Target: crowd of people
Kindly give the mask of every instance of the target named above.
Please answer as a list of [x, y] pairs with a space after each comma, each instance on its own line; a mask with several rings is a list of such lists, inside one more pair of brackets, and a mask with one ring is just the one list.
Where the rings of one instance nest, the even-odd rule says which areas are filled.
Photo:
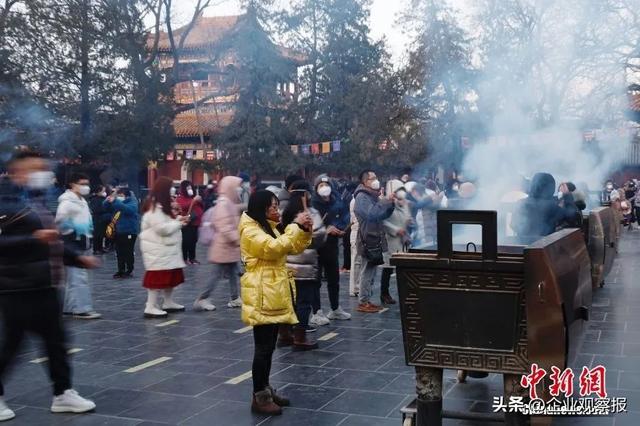
[[[4, 320], [4, 337], [0, 357], [0, 378], [15, 354], [25, 332], [34, 332], [44, 339], [53, 386], [52, 412], [83, 412], [92, 410], [96, 405], [72, 390], [62, 320], [65, 315], [75, 319], [97, 320], [102, 316], [94, 308], [88, 270], [100, 266], [99, 255], [115, 249], [117, 264], [113, 279], [133, 278], [137, 240], [145, 271], [140, 280], [147, 296], [143, 310], [144, 318], [163, 318], [187, 308], [176, 300], [174, 290], [185, 281], [184, 268], [200, 265], [196, 255], [198, 244], [206, 246], [211, 275], [192, 304], [194, 311], [211, 312], [217, 309], [210, 297], [220, 282], [228, 279], [228, 309], [240, 308], [242, 320], [253, 328], [254, 344], [252, 410], [264, 414], [279, 414], [288, 403], [268, 383], [272, 356], [276, 346], [290, 346], [295, 351], [317, 350], [319, 345], [311, 333], [333, 321], [349, 321], [352, 315], [341, 301], [340, 274], [349, 272], [349, 295], [357, 299], [355, 310], [363, 314], [377, 313], [396, 302], [389, 291], [392, 274], [391, 255], [417, 246], [434, 248], [437, 244], [437, 210], [444, 208], [464, 208], [477, 194], [474, 184], [459, 179], [442, 188], [436, 179], [413, 179], [407, 174], [382, 182], [373, 169], [360, 172], [357, 182], [339, 181], [321, 173], [312, 181], [298, 175], [287, 176], [283, 187], [251, 188], [248, 175], [226, 176], [218, 182], [210, 182], [203, 192], [187, 180], [176, 186], [170, 178], [159, 177], [141, 204], [130, 188], [98, 185], [91, 191], [89, 178], [82, 174], [72, 174], [52, 213], [46, 197], [54, 177], [45, 159], [33, 152], [21, 152], [10, 162], [7, 176], [0, 183], [0, 307]], [[539, 173], [503, 200], [514, 202], [510, 226], [519, 238], [526, 240], [550, 234], [560, 227], [579, 227], [586, 196], [572, 182], [557, 183], [549, 173]], [[612, 186], [608, 194], [611, 204], [629, 202], [634, 213], [636, 186], [630, 182], [617, 192]], [[7, 420], [15, 415], [2, 399], [3, 389], [0, 383], [0, 420]], [[322, 307], [322, 284], [325, 280], [329, 306]], [[374, 296], [377, 270], [381, 270], [379, 292]]]

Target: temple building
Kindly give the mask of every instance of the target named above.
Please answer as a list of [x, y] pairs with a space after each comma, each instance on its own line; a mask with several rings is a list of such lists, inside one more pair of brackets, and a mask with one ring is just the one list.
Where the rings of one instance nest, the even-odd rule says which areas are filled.
[[[233, 16], [198, 17], [191, 30], [186, 26], [173, 30], [173, 36], [177, 43], [187, 31], [180, 55], [180, 73], [173, 91], [176, 114], [172, 124], [175, 140], [174, 149], [167, 153], [163, 159], [150, 165], [148, 172], [149, 185], [159, 175], [169, 176], [176, 181], [187, 179], [197, 185], [206, 184], [208, 180], [217, 178], [223, 172], [218, 169], [216, 160], [221, 154], [216, 138], [233, 120], [235, 107], [241, 88], [242, 63], [237, 52], [236, 44], [249, 30], [256, 31], [256, 27], [268, 39], [267, 35], [255, 18], [248, 14]], [[273, 44], [291, 79], [277, 84], [274, 90], [285, 98], [295, 99], [298, 91], [296, 80], [299, 68], [305, 64], [305, 58], [286, 48]], [[174, 59], [169, 37], [166, 32], [160, 32], [157, 61], [160, 68], [168, 74], [172, 72]], [[149, 47], [153, 44], [153, 34], [149, 38]]]

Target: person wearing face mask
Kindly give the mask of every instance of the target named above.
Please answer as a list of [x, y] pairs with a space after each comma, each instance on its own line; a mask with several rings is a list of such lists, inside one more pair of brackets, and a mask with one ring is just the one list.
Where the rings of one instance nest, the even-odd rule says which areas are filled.
[[[0, 178], [0, 310], [3, 336], [0, 340], [0, 379], [4, 374], [15, 356], [26, 333], [33, 333], [44, 342], [44, 351], [48, 359], [47, 365], [53, 386], [53, 400], [50, 408], [52, 412], [67, 412], [82, 413], [93, 410], [96, 406], [93, 402], [81, 397], [72, 387], [65, 333], [61, 316], [59, 287], [62, 280], [64, 264], [85, 268], [97, 267], [99, 263], [95, 257], [86, 256], [69, 245], [64, 245], [56, 228], [52, 214], [48, 209], [43, 195], [52, 184], [54, 177], [45, 159], [37, 152], [25, 151], [15, 155], [8, 164], [9, 177]], [[4, 389], [0, 381], [0, 421], [10, 420], [17, 415], [3, 401]], [[32, 424], [25, 419], [25, 424]]]
[[278, 344], [284, 346], [292, 345], [294, 350], [310, 350], [318, 348], [318, 344], [307, 337], [307, 333], [313, 329], [309, 322], [313, 311], [314, 298], [320, 287], [318, 279], [318, 254], [317, 249], [323, 245], [327, 237], [326, 228], [318, 211], [312, 207], [308, 207], [311, 203], [311, 185], [302, 179], [289, 186], [291, 192], [289, 201], [282, 214], [282, 220], [278, 227], [279, 232], [284, 232], [287, 226], [292, 223], [299, 213], [308, 212], [313, 220], [313, 237], [311, 245], [300, 254], [290, 254], [287, 258], [287, 267], [293, 273], [296, 289], [295, 310], [299, 323], [293, 330], [293, 337], [290, 333], [291, 326], [280, 326]]
[[193, 265], [198, 265], [199, 263], [196, 259], [196, 246], [198, 238], [198, 230], [204, 210], [202, 198], [194, 192], [193, 187], [190, 181], [185, 180], [181, 182], [176, 201], [180, 209], [180, 216], [189, 217], [189, 222], [182, 230], [182, 243], [183, 257], [186, 264]]
[[239, 226], [241, 255], [246, 270], [241, 279], [242, 319], [245, 324], [253, 327], [254, 349], [252, 368], [253, 392], [251, 410], [256, 413], [271, 415], [282, 415], [281, 407], [290, 405], [290, 401], [278, 395], [269, 382], [273, 354], [275, 350], [280, 324], [294, 325], [298, 323], [293, 304], [295, 284], [286, 265], [287, 256], [302, 253], [311, 244], [313, 220], [307, 212], [298, 213], [293, 222], [287, 226], [282, 234], [276, 229], [280, 218], [278, 198], [270, 191], [260, 190], [252, 194], [249, 200], [247, 211], [242, 215]]
[[89, 201], [89, 205], [91, 212], [94, 226], [93, 241], [93, 255], [100, 255], [105, 253], [104, 249], [105, 235], [106, 229], [111, 219], [111, 214], [104, 208], [103, 204], [107, 196], [105, 185], [99, 185], [95, 187]]
[[119, 212], [119, 216], [115, 225], [115, 245], [117, 258], [118, 270], [112, 277], [115, 279], [131, 278], [134, 267], [134, 250], [135, 244], [139, 231], [139, 222], [140, 222], [138, 201], [132, 195], [131, 191], [127, 188], [120, 188], [106, 199], [103, 204], [105, 209], [112, 217]]
[[[93, 223], [90, 208], [85, 198], [90, 194], [89, 178], [85, 175], [78, 172], [70, 176], [67, 191], [59, 197], [59, 203], [55, 219], [65, 244], [70, 245], [76, 250], [84, 254], [88, 253], [93, 230]], [[94, 310], [88, 274], [86, 269], [70, 266], [66, 270], [66, 277], [65, 296], [63, 312], [76, 318], [85, 319], [97, 319], [102, 316]]]
[[395, 304], [396, 302], [389, 293], [390, 279], [394, 269], [390, 264], [390, 255], [397, 252], [402, 252], [411, 242], [409, 235], [409, 228], [412, 223], [411, 210], [407, 201], [407, 193], [401, 180], [392, 180], [387, 183], [386, 189], [386, 193], [390, 194], [394, 194], [394, 200], [395, 208], [390, 217], [383, 221], [388, 246], [388, 250], [385, 256], [385, 265], [382, 271], [380, 301], [384, 304]]
[[[239, 296], [238, 280], [240, 268], [240, 239], [238, 231], [238, 226], [241, 213], [238, 208], [239, 200], [237, 189], [242, 182], [240, 178], [233, 176], [224, 176], [220, 182], [219, 190], [220, 192], [218, 200], [210, 213], [209, 224], [213, 231], [213, 239], [208, 251], [208, 257], [213, 266], [211, 277], [207, 287], [204, 292], [199, 295], [193, 305], [196, 310], [205, 311], [212, 311], [217, 309], [209, 299], [211, 294], [225, 274], [229, 279], [229, 297], [228, 308], [238, 308], [242, 306], [242, 301]], [[206, 222], [202, 222], [202, 226], [206, 226]]]
[[387, 252], [387, 243], [383, 221], [390, 217], [396, 207], [393, 202], [395, 193], [389, 194], [389, 198], [382, 197], [380, 193], [380, 182], [373, 170], [365, 170], [359, 174], [360, 184], [354, 194], [355, 201], [354, 210], [359, 226], [357, 240], [357, 252], [362, 258], [362, 266], [358, 282], [359, 290], [359, 302], [358, 311], [366, 313], [376, 313], [382, 310], [381, 306], [371, 303], [372, 291], [372, 284], [377, 267], [384, 262], [382, 253]]
[[315, 181], [315, 193], [312, 199], [312, 205], [318, 212], [323, 219], [327, 235], [325, 243], [318, 248], [318, 283], [323, 272], [327, 279], [327, 288], [331, 306], [331, 310], [326, 316], [321, 308], [320, 288], [318, 288], [314, 299], [313, 314], [310, 320], [311, 324], [316, 326], [327, 325], [332, 320], [348, 320], [352, 317], [339, 306], [339, 244], [347, 229], [350, 225], [350, 216], [348, 206], [334, 190], [329, 177], [321, 174]]
[[205, 211], [210, 208], [214, 206], [217, 196], [217, 182], [213, 181], [214, 180], [210, 180], [206, 187], [204, 192], [203, 199], [203, 207]]

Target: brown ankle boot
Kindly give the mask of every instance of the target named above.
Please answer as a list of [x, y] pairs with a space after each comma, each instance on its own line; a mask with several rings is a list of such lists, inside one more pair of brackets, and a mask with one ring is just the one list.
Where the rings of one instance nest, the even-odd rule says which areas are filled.
[[290, 346], [293, 344], [294, 340], [292, 332], [292, 325], [279, 325], [278, 331], [278, 335], [277, 346], [280, 347]]
[[305, 329], [301, 327], [295, 327], [293, 337], [293, 351], [304, 351], [316, 349], [318, 348], [318, 342], [312, 341], [307, 337]]
[[276, 390], [271, 387], [272, 386], [267, 386], [267, 391], [268, 389], [271, 393], [272, 398], [275, 404], [281, 407], [288, 406], [290, 406], [290, 400], [277, 394]]
[[264, 390], [256, 393], [253, 396], [251, 411], [255, 413], [269, 415], [281, 415], [282, 411], [281, 407], [277, 405], [274, 401], [271, 392], [268, 388]]

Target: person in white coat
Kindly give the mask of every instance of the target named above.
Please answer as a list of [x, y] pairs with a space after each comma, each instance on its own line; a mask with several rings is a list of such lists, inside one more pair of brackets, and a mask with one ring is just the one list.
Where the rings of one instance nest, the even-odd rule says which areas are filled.
[[[85, 198], [90, 192], [89, 179], [85, 174], [76, 173], [70, 176], [67, 190], [58, 199], [59, 203], [57, 208], [55, 220], [65, 245], [84, 255], [88, 255], [93, 231], [93, 223], [90, 208]], [[67, 265], [63, 313], [79, 319], [97, 319], [102, 316], [94, 310], [88, 273], [86, 269]]]
[[[184, 282], [183, 269], [186, 265], [182, 254], [182, 236], [181, 229], [188, 223], [189, 217], [176, 216], [172, 210], [172, 202], [170, 192], [172, 185], [171, 179], [167, 177], [160, 177], [154, 185], [144, 205], [140, 237], [140, 247], [143, 257], [145, 272], [142, 286], [148, 290], [148, 296], [144, 312], [145, 318], [159, 318], [166, 317], [169, 312], [185, 311], [184, 306], [175, 302], [172, 297], [173, 289]], [[159, 299], [163, 299], [162, 305]]]
[[396, 302], [391, 296], [389, 291], [391, 275], [394, 269], [390, 264], [390, 255], [394, 253], [401, 252], [410, 244], [409, 228], [412, 223], [411, 209], [406, 199], [406, 190], [402, 181], [398, 180], [392, 180], [387, 183], [386, 192], [388, 194], [393, 193], [395, 208], [391, 216], [382, 222], [386, 233], [388, 247], [388, 251], [385, 255], [385, 264], [383, 268], [381, 280], [381, 302], [384, 304], [395, 304]]

